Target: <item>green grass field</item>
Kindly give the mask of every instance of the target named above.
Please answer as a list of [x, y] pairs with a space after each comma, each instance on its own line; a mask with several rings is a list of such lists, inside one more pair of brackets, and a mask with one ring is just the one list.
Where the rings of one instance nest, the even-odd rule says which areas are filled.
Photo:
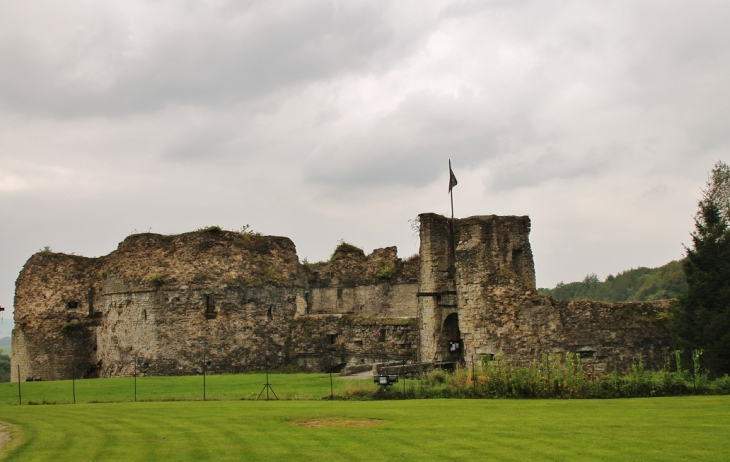
[[[203, 376], [189, 376], [175, 377], [155, 376], [137, 378], [137, 401], [203, 400]], [[266, 382], [265, 374], [232, 374], [208, 375], [205, 379], [205, 399], [210, 400], [227, 400], [256, 399], [263, 389]], [[306, 399], [321, 399], [330, 395], [330, 379], [328, 374], [272, 374], [270, 376], [271, 387], [278, 398], [283, 400]], [[120, 378], [88, 379], [75, 380], [76, 403], [115, 402], [135, 401], [135, 386], [133, 377]], [[22, 404], [59, 403], [73, 403], [73, 381], [65, 381], [31, 382], [21, 382]], [[18, 383], [0, 383], [0, 404], [18, 404]], [[341, 380], [336, 375], [332, 382], [334, 394], [342, 393], [351, 385], [366, 386], [376, 389], [376, 385], [370, 380]]]
[[[31, 406], [0, 405], [0, 421], [10, 425], [14, 433], [14, 442], [4, 450], [8, 460], [74, 460], [174, 461], [204, 460], [521, 460], [729, 460], [730, 453], [730, 396], [600, 400], [422, 400], [357, 402], [349, 401], [280, 401], [154, 402]], [[298, 425], [312, 420], [330, 424], [322, 429]], [[360, 420], [379, 425], [360, 427], [344, 427]]]
[[0, 346], [0, 354], [4, 354], [10, 356], [11, 354], [11, 346]]

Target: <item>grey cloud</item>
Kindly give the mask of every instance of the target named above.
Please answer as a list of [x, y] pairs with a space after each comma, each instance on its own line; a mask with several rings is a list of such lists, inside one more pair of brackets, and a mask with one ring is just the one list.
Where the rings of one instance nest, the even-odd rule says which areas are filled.
[[464, 168], [474, 167], [498, 155], [498, 143], [496, 129], [487, 121], [479, 120], [476, 115], [481, 102], [476, 97], [473, 101], [429, 93], [419, 93], [408, 96], [391, 114], [384, 117], [366, 131], [339, 137], [337, 142], [322, 146], [318, 155], [305, 166], [305, 178], [306, 182], [338, 188], [363, 188], [381, 186], [421, 187], [430, 184], [445, 171], [446, 159], [450, 158]]
[[539, 156], [535, 161], [523, 161], [516, 159], [508, 160], [505, 165], [501, 165], [491, 182], [491, 188], [496, 191], [506, 191], [519, 188], [534, 187], [549, 181], [570, 179], [588, 176], [598, 176], [610, 166], [611, 162], [609, 156], [592, 154], [578, 158], [572, 158], [556, 153], [550, 153]]
[[[111, 26], [102, 41], [109, 56], [103, 58], [108, 82], [94, 88], [82, 80], [61, 80], [55, 71], [57, 67], [84, 66], [85, 53], [95, 53], [94, 43], [88, 43], [80, 56], [63, 57], [73, 62], [59, 62], [60, 57], [46, 58], [39, 46], [27, 40], [6, 39], [0, 46], [0, 57], [13, 68], [0, 82], [6, 90], [0, 93], [0, 104], [22, 109], [66, 115], [107, 114], [156, 110], [170, 104], [234, 104], [286, 88], [348, 72], [368, 72], [386, 69], [413, 50], [417, 37], [395, 37], [399, 32], [382, 20], [387, 8], [381, 3], [345, 4], [337, 6], [329, 3], [295, 2], [267, 7], [280, 10], [241, 20], [235, 15], [195, 27], [183, 28], [164, 34], [146, 46], [151, 49], [142, 56], [130, 57], [122, 42], [127, 31], [118, 24]], [[58, 40], [73, 40], [75, 37], [59, 37]]]
[[176, 162], [198, 162], [202, 161], [209, 162], [219, 160], [225, 157], [229, 150], [229, 137], [224, 134], [214, 133], [207, 133], [205, 134], [193, 135], [184, 137], [180, 140], [166, 152], [161, 156], [164, 160]]

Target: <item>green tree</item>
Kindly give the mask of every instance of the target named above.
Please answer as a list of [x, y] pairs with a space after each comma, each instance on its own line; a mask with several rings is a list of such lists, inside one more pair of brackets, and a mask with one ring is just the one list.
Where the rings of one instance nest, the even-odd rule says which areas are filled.
[[0, 353], [0, 382], [9, 382], [10, 378], [10, 356]]
[[673, 317], [673, 330], [679, 345], [686, 353], [692, 350], [704, 350], [704, 366], [715, 375], [730, 374], [730, 225], [729, 220], [730, 202], [730, 168], [721, 160], [715, 165], [698, 205], [698, 212], [695, 218], [695, 230], [692, 234], [692, 247], [686, 249], [687, 255], [683, 267], [688, 286], [686, 294], [680, 298]]

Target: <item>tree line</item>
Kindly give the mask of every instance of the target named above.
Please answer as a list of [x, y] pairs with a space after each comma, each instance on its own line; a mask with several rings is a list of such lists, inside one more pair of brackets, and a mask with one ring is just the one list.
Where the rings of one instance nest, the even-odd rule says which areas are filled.
[[658, 268], [651, 268], [641, 267], [625, 271], [615, 275], [610, 275], [601, 281], [595, 273], [587, 275], [581, 282], [559, 283], [552, 289], [542, 288], [537, 291], [543, 295], [549, 295], [558, 300], [591, 300], [613, 302], [648, 301], [671, 299], [677, 299], [687, 291], [687, 284], [683, 269], [683, 260], [671, 262]]

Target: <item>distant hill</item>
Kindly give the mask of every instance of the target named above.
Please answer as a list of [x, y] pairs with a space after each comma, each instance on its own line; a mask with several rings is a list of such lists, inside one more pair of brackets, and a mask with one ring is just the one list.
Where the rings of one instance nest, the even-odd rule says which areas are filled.
[[5, 337], [0, 337], [0, 346], [10, 346], [11, 344], [11, 337], [7, 336]]
[[650, 301], [676, 298], [686, 291], [687, 286], [682, 267], [682, 260], [671, 262], [659, 268], [648, 268], [642, 267], [621, 272], [615, 276], [609, 275], [603, 282], [594, 274], [587, 275], [582, 282], [560, 283], [551, 289], [541, 288], [537, 291], [544, 295], [550, 295], [557, 300], [590, 300], [616, 302], [643, 301]]

